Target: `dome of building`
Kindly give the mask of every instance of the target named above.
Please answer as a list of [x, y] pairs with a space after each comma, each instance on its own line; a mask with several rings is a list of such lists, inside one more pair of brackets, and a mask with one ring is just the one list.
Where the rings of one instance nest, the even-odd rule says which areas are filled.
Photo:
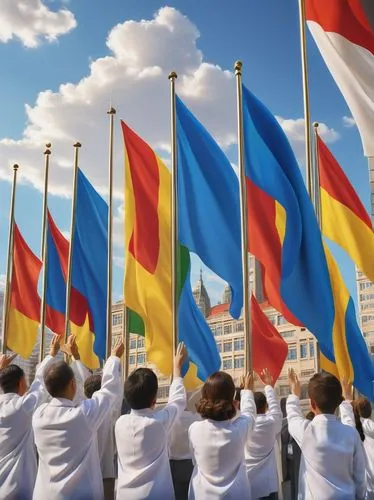
[[210, 298], [204, 284], [202, 274], [202, 270], [200, 270], [200, 277], [195, 286], [193, 290], [193, 296], [196, 303], [202, 313], [205, 317], [209, 316], [211, 308]]
[[227, 284], [226, 283], [222, 297], [222, 303], [224, 304], [231, 303], [232, 298], [232, 294], [230, 286]]

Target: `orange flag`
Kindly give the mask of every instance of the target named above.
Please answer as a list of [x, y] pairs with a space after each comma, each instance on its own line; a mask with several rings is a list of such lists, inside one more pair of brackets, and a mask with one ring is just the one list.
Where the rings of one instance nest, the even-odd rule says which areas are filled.
[[253, 368], [255, 372], [259, 374], [263, 369], [267, 368], [273, 378], [274, 382], [277, 380], [283, 367], [285, 361], [287, 357], [288, 350], [288, 346], [277, 330], [262, 311], [254, 295], [252, 295], [251, 300], [252, 341], [253, 357]]

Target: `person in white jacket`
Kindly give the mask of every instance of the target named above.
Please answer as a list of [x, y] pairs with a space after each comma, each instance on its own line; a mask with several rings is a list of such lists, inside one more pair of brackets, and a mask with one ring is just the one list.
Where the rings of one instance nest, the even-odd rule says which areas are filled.
[[174, 499], [174, 494], [168, 454], [168, 438], [173, 425], [186, 406], [186, 394], [181, 376], [182, 367], [187, 356], [187, 350], [182, 342], [178, 347], [174, 360], [173, 381], [170, 387], [169, 399], [167, 405], [159, 410], [155, 409], [158, 387], [158, 379], [152, 370], [145, 368], [140, 368], [134, 371], [125, 382], [125, 398], [131, 409], [130, 413], [119, 418], [115, 427], [115, 435], [118, 459], [118, 477], [116, 499], [121, 500], [169, 500]]
[[281, 430], [283, 417], [279, 402], [276, 396], [273, 386], [273, 381], [269, 372], [266, 368], [259, 377], [265, 385], [265, 394], [261, 392], [255, 392], [254, 397], [257, 413], [254, 430], [245, 444], [245, 460], [247, 473], [252, 493], [253, 499], [267, 498], [270, 500], [277, 499], [279, 484], [278, 479], [276, 449], [275, 448], [277, 437]]
[[252, 500], [251, 492], [245, 466], [244, 451], [244, 443], [249, 439], [249, 435], [254, 428], [256, 411], [253, 395], [253, 379], [250, 374], [245, 377], [240, 404], [240, 416], [236, 418], [236, 407], [234, 402], [235, 386], [231, 376], [223, 372], [216, 372], [208, 378], [202, 389], [202, 397], [196, 409], [204, 420], [192, 424], [189, 430], [189, 437], [194, 467], [189, 492], [189, 500], [218, 500], [223, 498], [227, 500]]
[[5, 500], [31, 500], [37, 472], [37, 459], [34, 444], [32, 428], [32, 417], [43, 397], [43, 393], [46, 392], [43, 382], [43, 373], [56, 355], [59, 349], [58, 336], [52, 338], [50, 353], [39, 366], [36, 372], [35, 379], [28, 390], [23, 370], [19, 366], [10, 364], [16, 355], [3, 355], [0, 359], [0, 388], [2, 392], [0, 396], [0, 498]]
[[301, 448], [302, 456], [300, 467], [299, 488], [299, 500], [310, 500], [314, 499], [323, 500], [364, 500], [366, 496], [365, 459], [362, 445], [357, 431], [351, 427], [342, 423], [334, 414], [343, 400], [342, 388], [340, 382], [332, 375], [325, 373], [318, 373], [311, 378], [308, 387], [311, 408], [316, 417], [311, 421], [303, 417], [300, 405], [300, 383], [294, 371], [290, 369], [289, 380], [292, 394], [287, 399], [287, 412], [289, 431]]
[[123, 342], [118, 342], [112, 350], [112, 354], [105, 363], [101, 389], [93, 395], [92, 399], [82, 401], [78, 406], [73, 402], [76, 392], [76, 383], [73, 371], [67, 363], [61, 362], [53, 364], [46, 372], [44, 377], [45, 385], [52, 398], [50, 402], [39, 407], [33, 418], [33, 427], [39, 459], [38, 471], [33, 496], [33, 500], [103, 500], [103, 485], [102, 481], [96, 434], [98, 429], [115, 402], [121, 380], [120, 369], [120, 359], [124, 351]]

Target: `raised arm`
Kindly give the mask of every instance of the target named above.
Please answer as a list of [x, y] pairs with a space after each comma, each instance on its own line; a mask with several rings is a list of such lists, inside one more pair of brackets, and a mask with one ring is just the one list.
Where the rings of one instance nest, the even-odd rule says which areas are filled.
[[256, 406], [254, 401], [253, 390], [254, 380], [252, 374], [247, 374], [242, 380], [241, 386], [243, 387], [240, 394], [241, 401], [240, 402], [240, 406], [241, 416], [246, 417], [249, 421], [248, 432], [252, 431], [254, 427], [255, 423], [256, 411]]
[[267, 401], [268, 407], [267, 418], [274, 422], [275, 430], [276, 434], [280, 433], [282, 426], [283, 415], [280, 407], [280, 403], [275, 393], [274, 388], [274, 383], [273, 378], [267, 368], [265, 368], [260, 375], [260, 377], [265, 386], [264, 390]]
[[72, 358], [71, 368], [72, 368], [76, 380], [77, 386], [76, 394], [74, 398], [74, 403], [77, 405], [81, 403], [85, 398], [84, 390], [84, 386], [85, 380], [92, 374], [83, 364], [80, 359], [80, 355], [78, 346], [76, 342], [76, 335], [70, 335], [65, 345], [61, 347], [61, 351], [67, 355]]
[[341, 382], [344, 401], [341, 404], [339, 408], [341, 420], [343, 424], [356, 428], [356, 425], [354, 413], [352, 405], [352, 386], [349, 382], [342, 378]]
[[299, 379], [292, 368], [289, 372], [289, 382], [291, 390], [291, 395], [288, 397], [286, 406], [288, 425], [288, 429], [290, 434], [295, 440], [300, 448], [303, 440], [304, 433], [310, 422], [303, 417], [302, 411], [300, 405], [300, 392], [301, 392]]

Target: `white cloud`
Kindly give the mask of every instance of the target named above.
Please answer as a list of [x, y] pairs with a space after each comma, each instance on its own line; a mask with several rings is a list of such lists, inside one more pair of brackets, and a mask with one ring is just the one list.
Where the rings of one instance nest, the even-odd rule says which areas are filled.
[[349, 128], [355, 127], [356, 125], [356, 123], [353, 117], [351, 116], [343, 116], [342, 120], [344, 127]]
[[77, 26], [73, 13], [65, 8], [56, 12], [48, 8], [42, 0], [1, 0], [0, 30], [0, 41], [6, 43], [15, 38], [20, 40], [25, 47], [32, 48], [37, 47], [43, 40], [54, 41], [60, 36], [67, 33]]

